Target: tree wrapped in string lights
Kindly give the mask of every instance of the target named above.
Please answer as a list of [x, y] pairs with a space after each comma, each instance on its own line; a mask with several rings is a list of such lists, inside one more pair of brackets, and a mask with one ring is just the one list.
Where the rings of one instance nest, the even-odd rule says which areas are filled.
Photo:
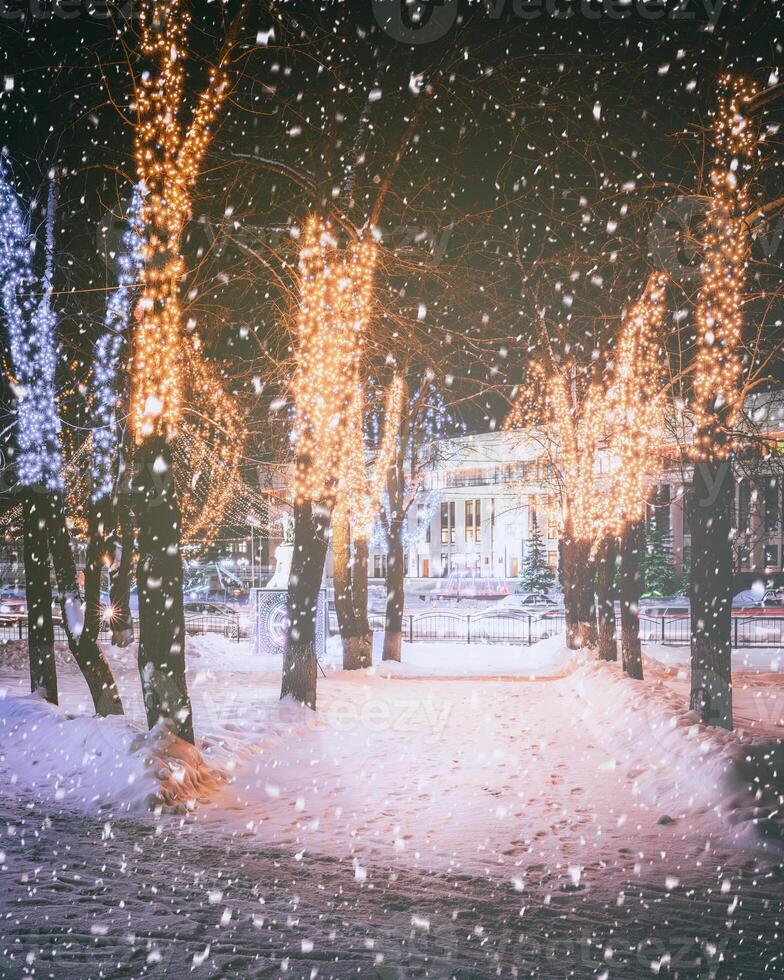
[[373, 239], [359, 238], [340, 249], [334, 230], [322, 216], [313, 213], [306, 221], [300, 237], [298, 311], [296, 341], [296, 363], [292, 384], [294, 407], [294, 548], [288, 594], [289, 631], [284, 658], [281, 697], [289, 695], [315, 709], [316, 699], [315, 615], [327, 548], [327, 529], [343, 481], [348, 501], [357, 506], [348, 487], [355, 485], [357, 442], [352, 436], [362, 404], [357, 393], [365, 334], [370, 320], [377, 247]]
[[401, 659], [404, 604], [405, 548], [424, 538], [439, 499], [433, 493], [422, 508], [422, 514], [417, 514], [417, 525], [412, 539], [406, 540], [406, 522], [409, 511], [415, 501], [419, 504], [426, 471], [437, 464], [442, 437], [452, 425], [442, 395], [436, 386], [432, 372], [427, 369], [415, 391], [405, 400], [400, 422], [400, 432], [392, 462], [387, 471], [387, 484], [380, 516], [387, 551], [385, 628], [382, 659], [396, 661]]
[[140, 7], [141, 52], [144, 68], [136, 83], [135, 155], [137, 178], [144, 190], [141, 218], [144, 236], [139, 323], [135, 331], [130, 423], [136, 446], [134, 494], [139, 531], [140, 559], [137, 566], [139, 605], [139, 665], [149, 726], [165, 718], [177, 735], [193, 742], [191, 707], [185, 679], [184, 620], [182, 600], [181, 513], [174, 482], [171, 442], [177, 431], [182, 411], [183, 388], [182, 315], [179, 291], [185, 268], [181, 241], [198, 175], [213, 134], [213, 127], [230, 89], [225, 66], [251, 2], [243, 0], [227, 33], [223, 49], [187, 125], [182, 120], [185, 110], [185, 69], [190, 14], [182, 0], [145, 0]]
[[111, 617], [109, 621], [115, 645], [126, 646], [133, 640], [133, 624], [130, 609], [130, 553], [132, 549], [132, 533], [128, 527], [127, 502], [121, 502], [119, 520], [127, 533], [120, 535], [116, 534], [118, 521], [117, 507], [121, 475], [120, 446], [118, 411], [121, 399], [121, 356], [129, 345], [131, 320], [137, 299], [143, 259], [142, 192], [137, 184], [133, 189], [117, 262], [117, 284], [108, 293], [103, 325], [96, 344], [89, 390], [93, 425], [91, 434], [89, 507], [87, 515], [88, 541], [85, 568], [85, 631], [97, 641], [102, 615], [100, 594], [102, 565], [109, 564], [111, 599]]
[[372, 657], [372, 634], [368, 618], [368, 575], [369, 541], [381, 504], [382, 494], [387, 483], [387, 475], [393, 463], [401, 436], [401, 417], [407, 390], [402, 376], [396, 374], [386, 392], [383, 414], [383, 433], [372, 464], [367, 462], [365, 443], [365, 403], [364, 386], [360, 378], [355, 378], [353, 395], [347, 417], [348, 452], [344, 471], [341, 475], [333, 517], [332, 536], [336, 611], [343, 645], [343, 669], [357, 669], [370, 666]]
[[122, 713], [122, 706], [112, 672], [97, 644], [84, 631], [82, 603], [65, 515], [60, 438], [60, 417], [56, 396], [56, 372], [58, 357], [56, 317], [52, 304], [54, 268], [54, 222], [57, 194], [56, 176], [50, 182], [46, 221], [45, 268], [40, 279], [33, 269], [34, 238], [13, 185], [7, 163], [0, 158], [0, 299], [8, 330], [17, 418], [17, 475], [22, 492], [31, 687], [56, 704], [58, 698], [49, 576], [49, 554], [54, 565], [64, 626], [71, 651], [87, 681], [96, 710], [101, 714]]
[[608, 514], [600, 554], [599, 581], [599, 650], [603, 659], [616, 659], [614, 600], [612, 587], [617, 537], [621, 539], [621, 629], [623, 670], [630, 676], [641, 679], [643, 671], [639, 631], [639, 607], [641, 591], [641, 564], [645, 510], [652, 476], [659, 467], [664, 430], [669, 377], [667, 357], [661, 334], [666, 305], [666, 275], [656, 271], [650, 275], [642, 294], [625, 317], [616, 345], [612, 382], [608, 392], [610, 465]]
[[541, 442], [543, 455], [547, 457], [554, 475], [559, 522], [561, 529], [561, 567], [564, 589], [567, 644], [572, 649], [595, 646], [597, 641], [593, 583], [597, 542], [603, 534], [607, 514], [606, 499], [597, 483], [597, 456], [606, 438], [607, 427], [605, 393], [600, 381], [575, 365], [561, 366], [550, 356], [546, 363], [532, 361], [528, 366], [526, 380], [504, 424], [505, 429], [531, 429], [531, 437]]
[[710, 196], [702, 245], [701, 277], [696, 310], [696, 355], [694, 363], [692, 396], [694, 469], [692, 493], [691, 648], [691, 705], [705, 723], [732, 729], [731, 636], [732, 562], [730, 541], [732, 500], [734, 489], [730, 455], [733, 449], [733, 428], [737, 423], [744, 397], [743, 328], [743, 303], [751, 243], [749, 191], [750, 172], [757, 153], [759, 131], [748, 104], [757, 91], [747, 79], [725, 75], [720, 79], [718, 103], [713, 122], [714, 157], [710, 173]]

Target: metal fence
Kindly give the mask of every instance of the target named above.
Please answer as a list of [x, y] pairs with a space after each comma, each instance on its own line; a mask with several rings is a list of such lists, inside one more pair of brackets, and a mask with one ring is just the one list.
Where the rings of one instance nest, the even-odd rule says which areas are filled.
[[[27, 617], [11, 620], [0, 621], [0, 642], [5, 642], [16, 639], [27, 640], [28, 630]], [[67, 642], [67, 636], [61, 621], [56, 621], [53, 626], [55, 642]], [[109, 624], [102, 622], [99, 631], [98, 638], [102, 643], [110, 640], [111, 632]]]
[[[747, 617], [733, 616], [731, 623], [731, 644], [733, 648], [760, 647], [776, 647], [784, 645], [784, 616], [751, 616]], [[640, 618], [640, 634], [642, 642], [658, 642], [670, 645], [689, 645], [691, 636], [691, 620], [690, 616], [674, 617], [644, 617]]]
[[[208, 633], [215, 633], [237, 641], [248, 635], [248, 630], [240, 627], [238, 620], [226, 617], [203, 615], [204, 616], [187, 617], [185, 623], [186, 634], [193, 635]], [[23, 617], [10, 621], [0, 621], [0, 642], [6, 642], [10, 640], [26, 640], [28, 633], [27, 618]], [[54, 625], [54, 642], [67, 642], [67, 635], [61, 622], [57, 621]], [[100, 642], [110, 642], [112, 632], [108, 623], [102, 622], [98, 636]]]
[[[444, 611], [403, 615], [403, 637], [410, 642], [426, 640], [433, 641], [449, 641], [465, 643], [530, 645], [548, 637], [563, 634], [565, 625], [563, 613], [544, 617], [532, 615], [513, 616], [495, 615], [475, 615]], [[371, 629], [384, 632], [384, 615], [372, 614], [368, 617]], [[336, 614], [331, 610], [329, 618], [330, 633], [334, 635], [339, 631]]]
[[[546, 638], [565, 633], [565, 618], [563, 613], [543, 616], [529, 615], [473, 615], [447, 611], [435, 611], [427, 613], [405, 614], [403, 625], [404, 638], [410, 641], [447, 641], [482, 644], [509, 644], [530, 645]], [[733, 648], [784, 646], [784, 616], [732, 617], [731, 643]], [[689, 616], [661, 617], [640, 616], [640, 638], [642, 643], [660, 643], [673, 646], [688, 646], [691, 638], [691, 621]], [[369, 617], [371, 629], [384, 631], [384, 616], [376, 614]], [[337, 615], [331, 610], [329, 618], [330, 634], [338, 633]]]

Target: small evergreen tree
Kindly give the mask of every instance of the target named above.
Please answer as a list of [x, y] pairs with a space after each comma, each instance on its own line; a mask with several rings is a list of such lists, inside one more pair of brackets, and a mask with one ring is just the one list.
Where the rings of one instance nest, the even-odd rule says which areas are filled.
[[552, 586], [555, 578], [555, 573], [548, 563], [545, 546], [535, 513], [533, 513], [529, 530], [529, 535], [517, 590], [519, 592], [536, 592], [547, 593]]
[[645, 544], [642, 557], [643, 596], [656, 598], [673, 594], [681, 588], [682, 578], [675, 565], [671, 537], [663, 528], [660, 521], [654, 519], [645, 531]]

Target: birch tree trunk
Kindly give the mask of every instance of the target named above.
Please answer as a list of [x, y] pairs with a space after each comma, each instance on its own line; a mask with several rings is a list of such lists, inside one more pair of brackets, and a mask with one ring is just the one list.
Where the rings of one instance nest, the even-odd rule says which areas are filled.
[[643, 670], [639, 629], [639, 613], [641, 589], [641, 572], [640, 567], [642, 532], [642, 523], [638, 522], [627, 523], [621, 536], [621, 610], [622, 664], [624, 672], [630, 677], [643, 680]]
[[294, 536], [292, 562], [287, 599], [289, 627], [283, 659], [281, 698], [291, 696], [301, 703], [316, 710], [317, 672], [316, 632], [318, 596], [321, 585], [327, 548], [327, 531], [330, 516], [325, 511], [317, 510], [307, 501], [294, 506]]
[[600, 659], [608, 661], [618, 661], [616, 630], [614, 579], [616, 567], [617, 543], [615, 537], [607, 536], [604, 540], [598, 558], [598, 616], [599, 624], [598, 655]]
[[692, 555], [690, 601], [691, 608], [691, 705], [704, 724], [717, 725], [731, 730], [733, 726], [731, 659], [731, 613], [732, 591], [731, 512], [734, 484], [730, 460], [698, 461], [694, 468], [691, 512]]
[[31, 488], [24, 488], [22, 502], [23, 509], [24, 561], [28, 627], [28, 644], [31, 684], [31, 691], [40, 693], [48, 702], [58, 704], [56, 665], [54, 654], [54, 632], [52, 616], [52, 601], [46, 517], [42, 497]]

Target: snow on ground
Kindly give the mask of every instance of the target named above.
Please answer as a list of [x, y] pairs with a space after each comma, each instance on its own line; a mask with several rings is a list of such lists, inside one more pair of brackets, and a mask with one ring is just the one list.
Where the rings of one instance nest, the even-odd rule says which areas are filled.
[[[747, 648], [732, 651], [733, 683], [733, 713], [736, 730], [749, 735], [781, 738], [784, 731], [784, 652], [779, 648]], [[688, 702], [690, 677], [689, 668], [689, 648], [652, 644], [644, 646], [646, 676], [661, 681], [684, 702]]]
[[636, 772], [642, 792], [662, 810], [662, 821], [671, 822], [688, 820], [693, 830], [703, 823], [709, 834], [713, 816], [726, 824], [728, 841], [741, 846], [778, 847], [784, 836], [784, 819], [779, 800], [784, 788], [784, 744], [781, 739], [753, 737], [700, 724], [684, 699], [656, 677], [634, 682], [623, 675], [618, 664], [590, 662], [575, 670], [566, 681], [582, 723], [608, 748], [608, 767], [620, 765]]
[[773, 976], [780, 967], [780, 942], [763, 927], [784, 911], [771, 814], [755, 825], [751, 805], [771, 807], [770, 799], [750, 800], [748, 787], [768, 763], [748, 736], [705, 731], [689, 717], [683, 696], [669, 686], [683, 668], [646, 661], [646, 682], [619, 677], [618, 667], [570, 657], [555, 640], [523, 649], [458, 645], [404, 645], [404, 666], [343, 673], [337, 644], [332, 644], [319, 680], [318, 713], [279, 700], [280, 659], [255, 659], [246, 644], [209, 636], [188, 639], [189, 677], [200, 755], [209, 768], [198, 807], [182, 816], [133, 810], [155, 779], [156, 735], [145, 736], [134, 650], [109, 649], [128, 717], [92, 720], [85, 685], [66, 656], [59, 669], [61, 708], [53, 708], [26, 694], [28, 669], [0, 648], [0, 778], [5, 789], [0, 806], [0, 912], [9, 959], [0, 962], [0, 976], [30, 972], [82, 980], [98, 975], [289, 976], [569, 976], [644, 977], [664, 971], [683, 976]]
[[10, 770], [9, 783], [41, 797], [92, 813], [137, 811], [165, 806], [182, 811], [199, 799], [205, 800], [217, 785], [218, 775], [211, 771], [195, 748], [161, 728], [148, 732], [118, 716], [101, 718], [73, 714], [47, 702], [34, 693], [21, 697], [0, 686], [0, 740], [3, 761]]
[[[404, 643], [400, 663], [380, 661], [378, 648], [374, 651], [375, 669], [380, 676], [417, 678], [434, 677], [476, 677], [480, 676], [539, 677], [557, 674], [566, 669], [569, 658], [561, 637], [551, 637], [529, 647], [511, 644], [464, 644], [447, 641]], [[337, 653], [340, 649], [339, 637], [333, 637], [330, 643]]]
[[[605, 838], [631, 818], [654, 835], [659, 821], [677, 823], [679, 830], [742, 846], [764, 846], [781, 831], [770, 771], [784, 772], [781, 742], [702, 728], [688, 711], [683, 666], [647, 659], [648, 678], [640, 684], [622, 677], [616, 665], [598, 664], [568, 654], [558, 637], [527, 647], [436, 643], [403, 644], [403, 664], [381, 663], [378, 636], [371, 669], [342, 672], [339, 639], [330, 641], [319, 682], [318, 712], [279, 701], [280, 657], [255, 658], [247, 643], [209, 635], [188, 638], [189, 682], [198, 737], [196, 751], [159, 732], [145, 735], [134, 648], [108, 650], [125, 704], [127, 718], [91, 719], [85, 685], [66, 656], [60, 667], [61, 709], [23, 695], [28, 680], [10, 647], [7, 667], [0, 666], [0, 713], [4, 761], [19, 791], [68, 802], [89, 812], [138, 809], [147, 803], [203, 802], [193, 819], [207, 827], [235, 826], [269, 844], [356, 860], [392, 860], [415, 867], [471, 868], [509, 863], [536, 847], [571, 861], [576, 825]], [[764, 689], [781, 694], [781, 676], [767, 673]], [[763, 790], [756, 800], [748, 788], [757, 778]], [[551, 820], [559, 808], [565, 816], [560, 823]]]

